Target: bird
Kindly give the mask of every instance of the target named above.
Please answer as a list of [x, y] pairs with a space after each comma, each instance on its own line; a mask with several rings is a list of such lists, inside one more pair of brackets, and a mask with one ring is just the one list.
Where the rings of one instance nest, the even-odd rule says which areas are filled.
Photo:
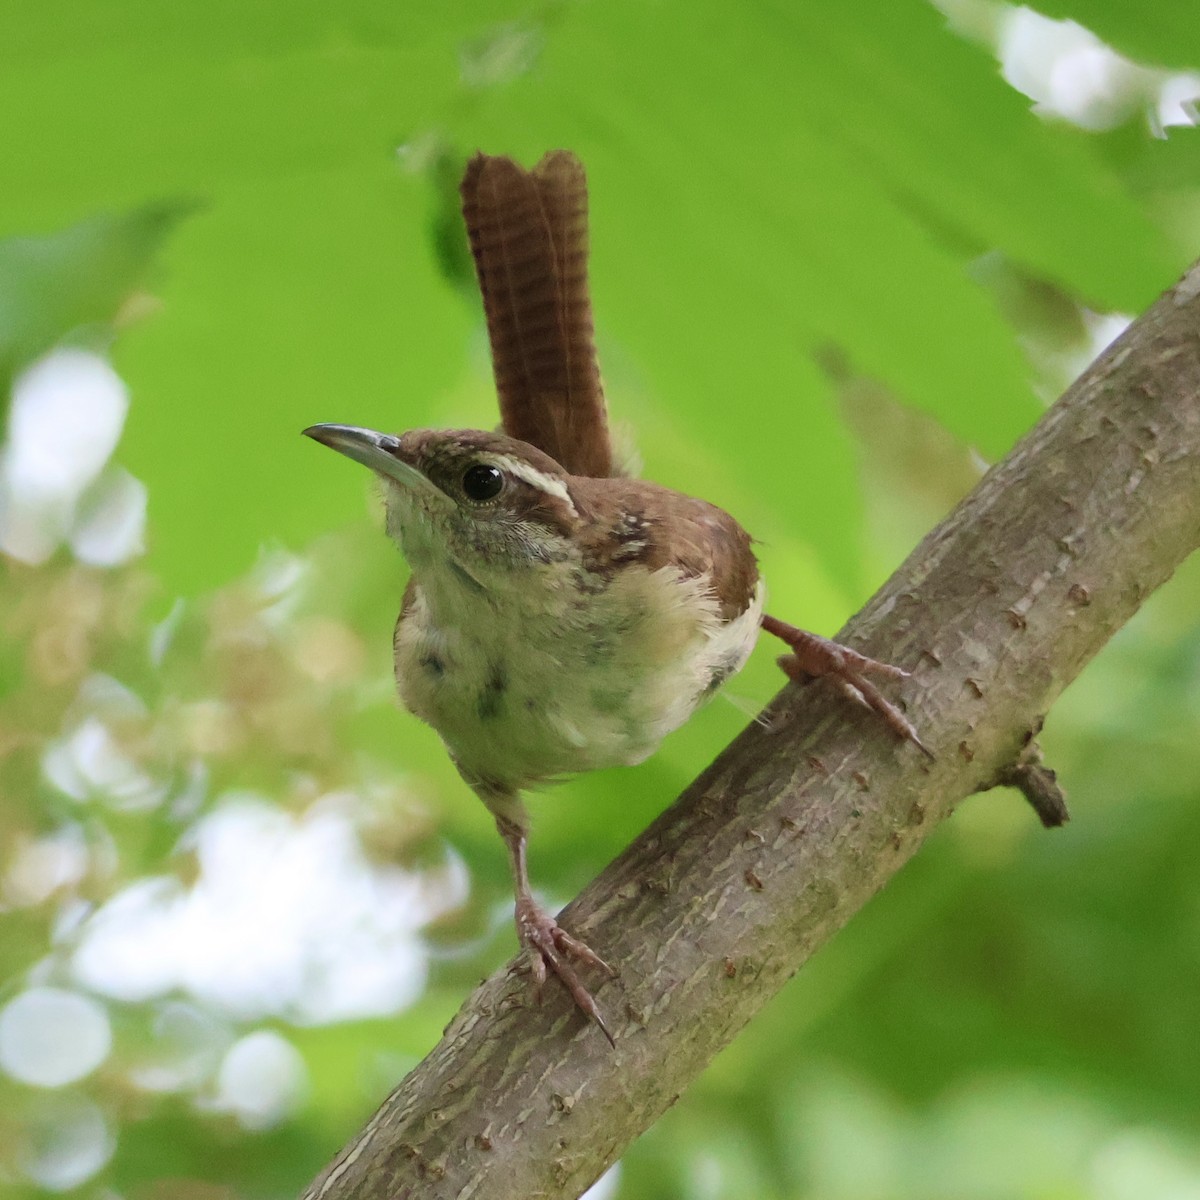
[[732, 515], [700, 498], [622, 474], [613, 454], [596, 348], [588, 279], [587, 181], [578, 157], [556, 149], [528, 170], [507, 156], [478, 153], [468, 160], [460, 187], [462, 211], [486, 319], [501, 420], [501, 430], [417, 429], [392, 435], [353, 425], [321, 423], [303, 433], [372, 470], [382, 482], [387, 530], [412, 570], [393, 638], [396, 684], [403, 706], [437, 731], [461, 777], [490, 810], [508, 853], [515, 895], [515, 925], [538, 999], [552, 972], [612, 1045], [615, 1035], [580, 972], [616, 973], [591, 947], [557, 923], [533, 895], [527, 859], [530, 826], [524, 792], [593, 769], [639, 763], [746, 664], [762, 629], [782, 640], [789, 650], [777, 662], [796, 681], [820, 675], [875, 712], [893, 734], [928, 753], [907, 715], [882, 693], [872, 678], [900, 680], [909, 673], [764, 613], [765, 591], [749, 535]]

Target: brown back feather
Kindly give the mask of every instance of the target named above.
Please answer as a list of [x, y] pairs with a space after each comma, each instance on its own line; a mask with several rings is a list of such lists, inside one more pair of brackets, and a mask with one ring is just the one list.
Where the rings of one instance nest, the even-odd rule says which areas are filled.
[[595, 349], [587, 276], [587, 189], [582, 164], [568, 151], [553, 151], [529, 172], [507, 157], [476, 154], [469, 162], [459, 191], [487, 321], [502, 422], [505, 433], [542, 449], [572, 474], [603, 478], [611, 474], [612, 462], [604, 399]]
[[594, 521], [584, 536], [585, 565], [605, 575], [635, 562], [650, 570], [674, 566], [684, 578], [708, 578], [724, 620], [734, 619], [746, 610], [754, 595], [759, 575], [749, 536], [733, 516], [707, 502], [644, 481], [614, 480], [602, 484], [577, 477], [569, 481], [570, 493], [582, 515], [590, 515]]

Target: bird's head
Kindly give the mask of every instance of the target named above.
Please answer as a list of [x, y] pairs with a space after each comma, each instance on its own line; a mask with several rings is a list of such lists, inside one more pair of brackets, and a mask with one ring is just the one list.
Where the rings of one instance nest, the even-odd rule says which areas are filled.
[[496, 571], [509, 572], [577, 557], [573, 541], [581, 519], [569, 487], [570, 477], [554, 460], [531, 445], [500, 434], [474, 430], [414, 430], [396, 436], [348, 425], [318, 424], [303, 431], [308, 436], [370, 468], [382, 481], [389, 534], [396, 540], [416, 573], [447, 561], [481, 584]]

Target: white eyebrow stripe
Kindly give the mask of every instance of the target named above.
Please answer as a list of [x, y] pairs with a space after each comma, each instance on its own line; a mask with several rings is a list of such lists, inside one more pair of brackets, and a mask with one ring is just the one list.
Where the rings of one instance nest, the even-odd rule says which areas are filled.
[[538, 470], [529, 464], [509, 456], [496, 455], [488, 457], [495, 466], [539, 490], [562, 500], [574, 516], [578, 514], [568, 490], [563, 482]]

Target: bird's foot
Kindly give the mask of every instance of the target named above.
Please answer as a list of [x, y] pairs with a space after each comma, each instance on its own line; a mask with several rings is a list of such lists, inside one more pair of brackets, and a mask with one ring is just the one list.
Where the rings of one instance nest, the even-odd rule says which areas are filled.
[[548, 968], [562, 981], [578, 1006], [601, 1030], [611, 1045], [616, 1044], [593, 997], [578, 976], [569, 960], [598, 968], [612, 978], [617, 973], [584, 943], [566, 932], [529, 894], [518, 897], [516, 905], [516, 926], [519, 939], [525, 950], [531, 971], [535, 998], [540, 1003]]
[[904, 713], [883, 695], [867, 675], [898, 679], [908, 678], [910, 673], [892, 665], [869, 658], [841, 644], [765, 615], [762, 620], [763, 629], [785, 642], [793, 652], [777, 659], [778, 664], [791, 679], [800, 681], [810, 676], [825, 677], [835, 683], [844, 694], [874, 710], [896, 734], [914, 744], [930, 758], [935, 757], [922, 742], [914, 726]]

